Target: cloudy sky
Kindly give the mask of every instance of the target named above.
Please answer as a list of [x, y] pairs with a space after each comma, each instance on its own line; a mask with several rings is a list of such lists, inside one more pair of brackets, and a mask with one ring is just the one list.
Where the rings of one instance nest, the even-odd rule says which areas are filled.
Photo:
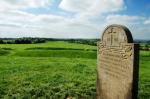
[[61, 38], [100, 38], [102, 32], [107, 25], [114, 24], [119, 24], [126, 25], [131, 31], [133, 35], [134, 39], [150, 39], [150, 4], [149, 0], [0, 0], [0, 37], [38, 37]]

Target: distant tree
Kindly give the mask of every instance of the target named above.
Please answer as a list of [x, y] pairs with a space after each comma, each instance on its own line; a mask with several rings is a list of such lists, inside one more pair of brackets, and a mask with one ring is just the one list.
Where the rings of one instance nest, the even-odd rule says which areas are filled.
[[148, 39], [147, 44], [150, 44], [150, 40], [149, 41]]
[[9, 44], [15, 44], [15, 41], [13, 40], [8, 40], [4, 43]]
[[0, 44], [4, 44], [5, 42], [2, 40], [0, 40]]
[[145, 44], [145, 50], [147, 50], [148, 52], [149, 48], [148, 44]]
[[35, 43], [45, 43], [47, 41], [44, 39], [39, 38], [37, 39], [36, 39], [32, 42]]
[[32, 38], [19, 38], [15, 40], [15, 43], [18, 44], [31, 44], [32, 42]]

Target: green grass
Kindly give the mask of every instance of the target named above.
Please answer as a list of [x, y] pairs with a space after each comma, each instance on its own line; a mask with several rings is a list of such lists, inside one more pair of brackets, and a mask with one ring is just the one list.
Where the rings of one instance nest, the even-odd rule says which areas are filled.
[[[14, 44], [0, 45], [3, 54], [0, 54], [0, 95], [1, 98], [10, 99], [8, 98], [17, 99], [19, 98], [24, 99], [28, 99], [30, 98], [35, 99], [40, 98], [46, 99], [44, 98], [51, 99], [64, 99], [68, 97], [85, 98], [95, 98], [95, 96], [96, 88], [95, 90], [96, 82], [96, 47], [80, 44], [72, 44], [65, 42], [48, 42], [44, 44]], [[5, 51], [9, 52], [8, 53], [7, 55]]]
[[140, 99], [150, 99], [150, 51], [141, 51], [140, 56], [140, 64], [139, 79], [139, 95]]
[[0, 57], [1, 61], [3, 61], [0, 74], [2, 79], [1, 84], [0, 84], [3, 89], [1, 93], [5, 94], [4, 96], [2, 95], [1, 97], [7, 97], [11, 98], [15, 97], [18, 98], [18, 97], [22, 98], [26, 97], [30, 98], [34, 98], [43, 97], [43, 98], [48, 97], [58, 97], [60, 96], [64, 98], [68, 96], [80, 96], [80, 94], [84, 97], [90, 97], [91, 95], [95, 95], [95, 79], [96, 75], [93, 73], [95, 73], [94, 66], [96, 65], [94, 61], [90, 59], [84, 60], [80, 59], [54, 58], [36, 57], [32, 58], [26, 57]]
[[[1, 44], [0, 47], [0, 98], [9, 99], [65, 99], [68, 97], [73, 97], [76, 99], [95, 99], [96, 93], [96, 47], [88, 45], [78, 44], [64, 42], [58, 41], [60, 42], [50, 42], [39, 44]], [[140, 55], [139, 88], [139, 99], [149, 99], [150, 97], [150, 52], [141, 51]]]

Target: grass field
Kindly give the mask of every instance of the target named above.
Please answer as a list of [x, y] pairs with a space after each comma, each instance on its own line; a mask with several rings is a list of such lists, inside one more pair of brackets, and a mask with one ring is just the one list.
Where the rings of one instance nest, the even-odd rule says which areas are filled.
[[[0, 47], [0, 98], [9, 99], [64, 99], [73, 97], [73, 99], [95, 99], [96, 89], [96, 47], [94, 46], [80, 44], [70, 43], [65, 42], [61, 41], [57, 42], [50, 42], [38, 44], [1, 44]], [[140, 68], [139, 77], [140, 75], [139, 84], [139, 99], [150, 99], [150, 52], [141, 51], [140, 56]]]

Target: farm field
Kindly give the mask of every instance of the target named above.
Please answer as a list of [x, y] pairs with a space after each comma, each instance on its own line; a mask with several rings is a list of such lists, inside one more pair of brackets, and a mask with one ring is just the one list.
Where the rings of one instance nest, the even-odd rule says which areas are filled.
[[[1, 44], [0, 47], [0, 98], [5, 99], [68, 99], [95, 99], [96, 91], [96, 46], [92, 46], [83, 44], [70, 43], [62, 41], [55, 41], [51, 42], [37, 44]], [[150, 99], [150, 52], [146, 51], [140, 51], [140, 60], [139, 83], [139, 99]]]

